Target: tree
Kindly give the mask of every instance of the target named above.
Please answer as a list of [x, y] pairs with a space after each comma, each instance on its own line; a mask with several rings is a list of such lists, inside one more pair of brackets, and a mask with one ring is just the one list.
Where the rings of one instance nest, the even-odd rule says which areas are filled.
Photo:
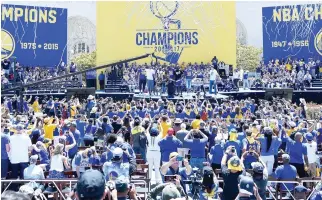
[[239, 43], [237, 43], [237, 66], [245, 70], [254, 71], [256, 70], [256, 68], [261, 60], [262, 50], [262, 49], [254, 47], [255, 46], [242, 45]]
[[77, 65], [78, 71], [84, 70], [92, 67], [96, 66], [96, 51], [94, 51], [90, 53], [83, 53], [79, 55], [72, 59], [72, 63], [73, 62]]

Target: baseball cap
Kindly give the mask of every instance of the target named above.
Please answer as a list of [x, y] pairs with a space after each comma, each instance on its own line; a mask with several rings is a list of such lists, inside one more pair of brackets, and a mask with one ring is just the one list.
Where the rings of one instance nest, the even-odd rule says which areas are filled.
[[111, 159], [116, 160], [120, 160], [121, 159], [123, 155], [123, 151], [120, 147], [116, 147], [113, 151], [112, 149], [113, 158]]
[[290, 160], [290, 156], [287, 154], [282, 154], [282, 159], [285, 160]]
[[247, 176], [242, 176], [239, 182], [239, 189], [240, 193], [246, 194], [249, 195], [253, 195], [254, 187], [254, 183], [253, 179]]
[[127, 191], [128, 189], [128, 182], [124, 176], [122, 176], [118, 178], [115, 181], [115, 189], [119, 192], [121, 193]]
[[170, 159], [179, 155], [178, 154], [177, 152], [172, 152], [171, 154], [170, 152], [169, 159]]
[[241, 161], [240, 160], [238, 156], [235, 156], [231, 157], [228, 161], [228, 169], [232, 170], [241, 171], [242, 171]]
[[169, 184], [171, 185], [167, 185], [162, 191], [162, 200], [167, 200], [179, 198], [181, 197], [180, 193], [177, 188], [174, 184]]
[[203, 169], [203, 175], [205, 176], [212, 175], [214, 173], [212, 168], [208, 166], [205, 166]]
[[252, 162], [251, 164], [252, 168], [255, 173], [263, 173], [264, 168], [262, 164], [259, 162]]
[[174, 132], [173, 128], [169, 128], [167, 132], [169, 136], [170, 135], [173, 135], [174, 133]]
[[90, 169], [90, 170], [85, 171], [81, 176], [77, 183], [76, 190], [79, 198], [81, 199], [96, 198], [100, 198], [103, 196], [105, 189], [105, 179], [103, 174], [99, 171]]
[[295, 122], [291, 121], [292, 122], [289, 122], [290, 127], [294, 127], [292, 128], [296, 127], [296, 126]]
[[311, 133], [307, 133], [306, 135], [306, 139], [309, 141], [312, 141], [313, 139], [313, 135]]

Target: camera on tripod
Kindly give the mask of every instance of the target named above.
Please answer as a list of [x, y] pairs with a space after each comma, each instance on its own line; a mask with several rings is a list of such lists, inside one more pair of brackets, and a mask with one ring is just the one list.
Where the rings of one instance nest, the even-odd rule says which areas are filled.
[[[183, 180], [183, 183], [191, 185], [191, 192], [195, 198], [196, 197], [200, 194], [199, 193], [200, 189], [201, 191], [202, 185], [202, 180], [203, 176], [201, 170], [202, 169], [197, 168], [193, 168], [193, 173], [188, 180]], [[195, 199], [194, 197], [193, 199]]]

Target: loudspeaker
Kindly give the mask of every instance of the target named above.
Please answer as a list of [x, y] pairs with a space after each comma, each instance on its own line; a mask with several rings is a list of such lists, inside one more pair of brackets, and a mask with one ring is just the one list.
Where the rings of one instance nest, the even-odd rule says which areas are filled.
[[229, 76], [231, 76], [232, 78], [233, 74], [233, 65], [229, 65]]
[[220, 77], [222, 78], [226, 78], [227, 77], [226, 74], [226, 70], [224, 69], [219, 69], [218, 72]]
[[71, 97], [72, 96], [79, 98], [80, 100], [83, 99], [87, 99], [88, 96], [91, 95], [95, 96], [95, 90], [96, 92], [95, 88], [91, 87], [93, 88], [68, 88], [66, 89], [67, 93], [66, 91], [67, 100], [69, 100]]
[[287, 100], [292, 100], [293, 93], [293, 89], [291, 88], [283, 89], [273, 88], [271, 89], [265, 89], [265, 99], [270, 101], [270, 100], [274, 99], [271, 97], [275, 96], [273, 97], [278, 97], [283, 98]]

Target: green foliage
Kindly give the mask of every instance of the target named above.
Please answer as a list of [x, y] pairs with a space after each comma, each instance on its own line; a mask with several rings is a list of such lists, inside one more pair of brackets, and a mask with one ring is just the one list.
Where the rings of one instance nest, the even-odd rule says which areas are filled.
[[262, 49], [254, 47], [255, 46], [242, 45], [239, 43], [237, 43], [237, 66], [245, 70], [254, 71], [256, 70], [256, 68], [261, 60]]
[[83, 53], [72, 59], [72, 62], [76, 63], [77, 67], [79, 71], [94, 67], [95, 65], [96, 67], [96, 51], [94, 51], [90, 53]]

